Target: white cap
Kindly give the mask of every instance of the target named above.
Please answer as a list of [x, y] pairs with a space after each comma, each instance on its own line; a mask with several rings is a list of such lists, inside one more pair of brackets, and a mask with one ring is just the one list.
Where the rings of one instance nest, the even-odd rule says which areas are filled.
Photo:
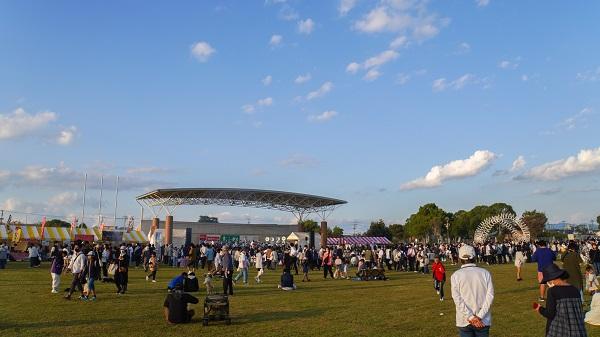
[[465, 260], [469, 259], [473, 259], [475, 256], [476, 255], [475, 250], [472, 246], [468, 245], [465, 244], [459, 248], [459, 258]]

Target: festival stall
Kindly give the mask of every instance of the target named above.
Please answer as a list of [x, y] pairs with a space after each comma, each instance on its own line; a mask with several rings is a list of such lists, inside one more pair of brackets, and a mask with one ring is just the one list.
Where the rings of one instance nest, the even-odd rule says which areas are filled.
[[73, 238], [72, 236], [73, 241], [78, 241], [93, 242], [98, 241], [102, 238], [101, 233], [98, 228], [94, 227], [95, 228], [75, 228], [73, 231]]
[[343, 236], [341, 237], [331, 237], [327, 238], [327, 245], [331, 246], [332, 245], [363, 245], [367, 246], [378, 245], [389, 245], [393, 243], [385, 237], [379, 237], [357, 236]]
[[132, 243], [145, 243], [149, 242], [145, 234], [140, 231], [133, 231], [129, 232], [124, 232], [123, 235], [123, 242]]
[[67, 243], [73, 240], [70, 232], [70, 228], [60, 227], [44, 227], [43, 239], [44, 241], [53, 242], [58, 242]]
[[[302, 247], [306, 245], [306, 246], [310, 246], [310, 236], [311, 236], [310, 232], [293, 232], [286, 238], [282, 238], [283, 241], [287, 241], [289, 243], [294, 243], [298, 244], [298, 246]], [[314, 247], [320, 247], [321, 243], [321, 237], [319, 233], [314, 233], [314, 241], [313, 243]]]
[[9, 234], [8, 236], [8, 231], [5, 225], [0, 225], [0, 242], [5, 242], [10, 241]]

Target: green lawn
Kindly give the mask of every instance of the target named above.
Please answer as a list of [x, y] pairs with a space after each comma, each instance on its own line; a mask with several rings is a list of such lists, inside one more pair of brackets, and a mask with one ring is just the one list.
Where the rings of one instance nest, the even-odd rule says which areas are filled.
[[[25, 263], [11, 263], [6, 270], [0, 270], [0, 336], [226, 336], [457, 336], [454, 324], [454, 305], [450, 297], [450, 285], [446, 285], [447, 301], [440, 303], [432, 287], [431, 276], [412, 273], [389, 273], [390, 281], [359, 282], [343, 280], [323, 280], [317, 272], [312, 273], [313, 283], [298, 283], [299, 289], [293, 292], [284, 292], [276, 289], [279, 272], [266, 272], [263, 284], [236, 288], [236, 294], [230, 299], [233, 323], [230, 327], [213, 321], [208, 327], [203, 327], [197, 317], [192, 324], [176, 326], [166, 324], [161, 312], [167, 281], [179, 271], [166, 266], [159, 270], [157, 283], [145, 282], [142, 270], [131, 269], [128, 295], [116, 297], [114, 285], [97, 283], [98, 302], [86, 303], [77, 300], [65, 301], [60, 294], [50, 294], [50, 278], [47, 262], [39, 269], [29, 269]], [[531, 310], [531, 304], [537, 297], [535, 266], [528, 263], [524, 269], [525, 281], [516, 283], [513, 265], [491, 266], [496, 292], [493, 308], [493, 322], [491, 336], [544, 336], [545, 321]], [[589, 336], [600, 336], [600, 328], [588, 326]], [[67, 287], [71, 280], [69, 275], [63, 278], [62, 289]], [[449, 268], [448, 281], [454, 268]], [[214, 283], [221, 289], [219, 282]], [[252, 271], [251, 278], [256, 274]]]

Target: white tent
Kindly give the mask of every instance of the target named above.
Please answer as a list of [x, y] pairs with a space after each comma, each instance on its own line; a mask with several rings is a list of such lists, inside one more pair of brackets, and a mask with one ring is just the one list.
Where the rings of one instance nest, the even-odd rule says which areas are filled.
[[[303, 247], [304, 245], [309, 246], [310, 236], [310, 232], [293, 232], [287, 237], [287, 241], [290, 243], [297, 243], [299, 247]], [[321, 244], [321, 237], [319, 233], [314, 233], [314, 246], [315, 248], [319, 248]]]

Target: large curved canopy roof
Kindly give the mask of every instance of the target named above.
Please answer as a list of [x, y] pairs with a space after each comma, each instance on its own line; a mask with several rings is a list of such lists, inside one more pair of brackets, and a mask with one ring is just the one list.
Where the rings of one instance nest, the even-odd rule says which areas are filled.
[[227, 206], [250, 207], [277, 210], [291, 212], [300, 218], [305, 214], [314, 213], [324, 213], [332, 211], [337, 207], [348, 202], [343, 200], [299, 193], [267, 190], [226, 188], [178, 188], [174, 189], [160, 189], [141, 195], [136, 198], [137, 201], [144, 204], [149, 207], [163, 207], [167, 208], [183, 205], [210, 205]]

